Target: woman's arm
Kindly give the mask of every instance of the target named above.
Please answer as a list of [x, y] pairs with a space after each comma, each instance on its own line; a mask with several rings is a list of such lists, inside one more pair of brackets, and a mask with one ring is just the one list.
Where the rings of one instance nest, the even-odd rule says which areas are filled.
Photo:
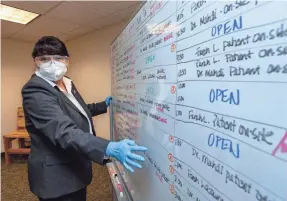
[[97, 103], [87, 104], [87, 108], [88, 108], [92, 116], [95, 116], [106, 113], [107, 111], [107, 106], [104, 100], [103, 102]]
[[[86, 133], [77, 127], [73, 121], [70, 117], [64, 114], [58, 103], [57, 98], [52, 92], [41, 87], [32, 85], [27, 85], [22, 89], [23, 105], [26, 114], [33, 125], [37, 131], [38, 135], [43, 135], [55, 145], [59, 145], [65, 150], [69, 152], [75, 153], [75, 152], [84, 156], [88, 159], [100, 164], [104, 164], [104, 157], [107, 146], [109, 143], [109, 141], [99, 137]], [[97, 104], [91, 105], [90, 107], [94, 114], [103, 113], [106, 109], [105, 102]]]

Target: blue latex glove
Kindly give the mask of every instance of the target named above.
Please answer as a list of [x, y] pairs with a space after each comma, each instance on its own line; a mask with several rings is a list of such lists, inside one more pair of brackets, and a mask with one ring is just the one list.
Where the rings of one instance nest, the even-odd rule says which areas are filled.
[[127, 139], [117, 142], [110, 142], [107, 147], [106, 151], [106, 155], [110, 157], [111, 156], [120, 161], [123, 166], [131, 172], [134, 172], [133, 168], [130, 166], [138, 167], [136, 168], [141, 168], [142, 166], [133, 160], [143, 161], [146, 160], [142, 156], [132, 153], [132, 151], [145, 151], [148, 149], [145, 147], [139, 146], [132, 140]]
[[112, 98], [113, 97], [109, 96], [105, 99], [106, 106], [108, 107], [110, 104], [110, 100], [111, 102]]

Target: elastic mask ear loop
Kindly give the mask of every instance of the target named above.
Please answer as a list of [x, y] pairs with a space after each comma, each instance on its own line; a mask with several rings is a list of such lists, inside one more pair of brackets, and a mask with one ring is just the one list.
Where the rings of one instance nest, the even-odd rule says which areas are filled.
[[39, 71], [40, 68], [39, 63], [38, 65], [36, 61], [34, 57], [35, 66], [34, 70], [35, 72]]

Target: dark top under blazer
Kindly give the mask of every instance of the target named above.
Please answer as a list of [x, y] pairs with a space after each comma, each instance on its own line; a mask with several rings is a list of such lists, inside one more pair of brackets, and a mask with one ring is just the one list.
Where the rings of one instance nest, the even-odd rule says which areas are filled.
[[23, 106], [27, 130], [31, 137], [31, 152], [28, 161], [28, 174], [30, 189], [37, 196], [45, 199], [50, 198], [54, 198], [77, 191], [87, 186], [92, 180], [92, 161], [101, 164], [105, 163], [104, 154], [109, 141], [96, 136], [93, 124], [92, 117], [107, 112], [107, 108], [105, 102], [94, 104], [86, 104], [73, 84], [72, 85], [72, 93], [86, 112], [92, 125], [93, 135], [89, 132], [89, 124], [87, 119], [67, 97], [61, 92], [57, 86], [53, 87], [45, 80], [35, 75], [25, 84], [22, 90]]

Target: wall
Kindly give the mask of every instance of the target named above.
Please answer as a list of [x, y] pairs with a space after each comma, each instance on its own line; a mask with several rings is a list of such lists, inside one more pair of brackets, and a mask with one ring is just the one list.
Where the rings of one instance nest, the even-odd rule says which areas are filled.
[[[106, 28], [89, 34], [68, 42], [66, 44], [71, 57], [71, 64], [67, 75], [73, 80], [81, 94], [87, 103], [103, 101], [111, 93], [110, 56], [110, 44], [119, 33], [126, 23], [124, 22], [117, 25], [111, 26]], [[1, 66], [2, 70], [1, 75], [1, 94], [2, 98], [1, 105], [1, 131], [2, 135], [14, 131], [16, 128], [16, 117], [17, 107], [22, 105], [21, 89], [33, 73], [34, 65], [31, 55], [34, 44], [12, 40], [4, 39], [1, 45]], [[94, 121], [97, 134], [99, 136], [109, 139], [109, 114], [104, 114], [94, 118]]]
[[[87, 103], [103, 101], [107, 96], [111, 95], [111, 82], [110, 59], [110, 44], [125, 26], [126, 22], [119, 23], [121, 24], [108, 27], [87, 35], [71, 41], [67, 43], [67, 47], [71, 58], [70, 63], [71, 61], [70, 68], [68, 71], [68, 75], [74, 82], [77, 88]], [[99, 136], [109, 139], [110, 132], [109, 115], [107, 112], [107, 114], [101, 115], [94, 118], [94, 122], [97, 134]]]
[[[21, 90], [23, 86], [31, 76], [33, 72], [34, 66], [33, 61], [31, 56], [33, 45], [32, 43], [21, 42], [4, 39], [1, 44], [1, 100], [1, 131], [2, 135], [14, 131], [16, 128], [16, 121], [17, 107], [22, 106]], [[2, 150], [3, 152], [3, 145]]]

